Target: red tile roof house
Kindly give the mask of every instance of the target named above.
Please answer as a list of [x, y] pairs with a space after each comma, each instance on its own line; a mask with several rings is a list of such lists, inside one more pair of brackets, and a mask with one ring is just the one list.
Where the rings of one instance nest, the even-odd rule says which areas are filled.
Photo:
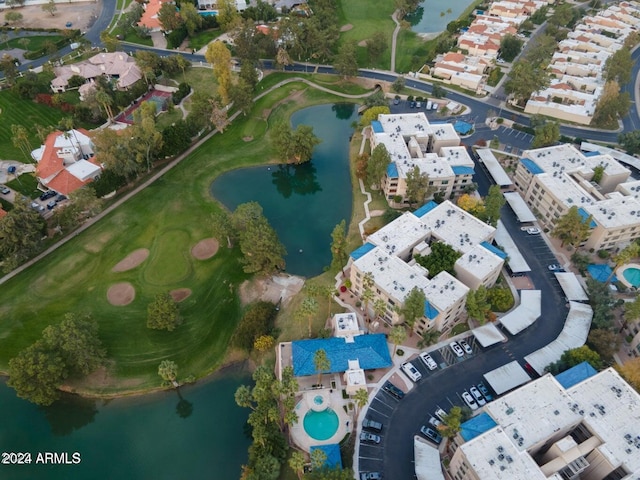
[[0, 209], [0, 219], [1, 219], [8, 214], [7, 213], [7, 212], [1, 208]]
[[30, 153], [37, 163], [36, 175], [41, 185], [62, 194], [67, 195], [92, 181], [98, 177], [102, 171], [102, 167], [96, 160], [94, 156], [93, 144], [89, 136], [89, 132], [84, 129], [76, 129], [66, 132], [57, 131], [48, 135], [44, 145]]

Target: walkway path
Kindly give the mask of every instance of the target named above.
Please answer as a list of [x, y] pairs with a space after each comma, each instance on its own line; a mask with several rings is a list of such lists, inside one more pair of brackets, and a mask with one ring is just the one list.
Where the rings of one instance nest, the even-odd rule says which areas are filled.
[[397, 36], [400, 30], [401, 26], [397, 18], [398, 10], [393, 12], [391, 17], [394, 22], [396, 26], [392, 35], [391, 59], [390, 71], [395, 73], [395, 66], [396, 48]]

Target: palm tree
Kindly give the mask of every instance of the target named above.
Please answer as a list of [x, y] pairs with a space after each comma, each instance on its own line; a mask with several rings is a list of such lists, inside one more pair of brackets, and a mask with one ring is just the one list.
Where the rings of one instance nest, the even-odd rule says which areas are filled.
[[422, 336], [421, 340], [417, 344], [418, 348], [422, 349], [431, 345], [437, 342], [440, 336], [440, 332], [436, 330], [428, 330], [423, 332], [421, 336]]
[[288, 463], [292, 470], [295, 472], [299, 479], [301, 479], [304, 472], [304, 468], [306, 463], [306, 459], [304, 454], [298, 451], [294, 451], [289, 459]]
[[640, 256], [640, 244], [633, 242], [616, 254], [613, 258], [615, 265], [605, 283], [609, 283], [613, 277], [616, 270], [621, 266], [627, 263], [636, 257]]
[[357, 408], [356, 413], [356, 417], [359, 410], [367, 404], [369, 398], [369, 394], [367, 389], [365, 388], [361, 388], [356, 391], [356, 392], [353, 398], [356, 406]]
[[311, 329], [312, 325], [311, 323], [313, 316], [317, 313], [318, 309], [318, 302], [312, 297], [306, 297], [303, 301], [296, 315], [302, 318], [307, 318], [308, 324], [308, 333], [309, 339], [311, 336]]
[[386, 311], [387, 305], [387, 303], [381, 298], [376, 298], [373, 304], [373, 309], [377, 319], [383, 316]]
[[104, 110], [110, 121], [113, 119], [113, 114], [112, 110], [113, 100], [111, 96], [108, 93], [101, 90], [97, 90], [95, 94], [95, 100], [101, 105]]
[[172, 361], [168, 360], [163, 360], [160, 364], [158, 368], [158, 373], [164, 381], [171, 382], [176, 389], [179, 386], [176, 380], [177, 377], [178, 367], [176, 363]]
[[402, 326], [399, 325], [392, 328], [389, 334], [389, 340], [394, 344], [394, 348], [392, 358], [395, 357], [398, 345], [402, 343], [406, 340], [407, 336], [406, 329]]
[[326, 351], [323, 349], [319, 349], [314, 353], [314, 357], [313, 359], [315, 368], [318, 373], [318, 384], [321, 385], [322, 376], [323, 372], [330, 370], [331, 366], [331, 362], [327, 355]]

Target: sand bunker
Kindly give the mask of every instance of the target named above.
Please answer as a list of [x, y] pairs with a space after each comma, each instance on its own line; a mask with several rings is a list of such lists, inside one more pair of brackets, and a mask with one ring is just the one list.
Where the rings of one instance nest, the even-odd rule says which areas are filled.
[[123, 282], [112, 285], [107, 292], [107, 298], [110, 303], [115, 306], [122, 306], [127, 305], [133, 301], [135, 297], [135, 289], [132, 284], [126, 282]]
[[343, 25], [340, 29], [340, 32], [345, 32], [350, 30], [354, 27], [353, 26], [352, 24], [345, 24], [347, 25]]
[[135, 268], [145, 261], [149, 255], [149, 250], [145, 248], [141, 248], [136, 250], [131, 253], [112, 268], [112, 272], [124, 272]]
[[178, 303], [184, 300], [189, 297], [192, 293], [191, 289], [185, 288], [180, 288], [182, 289], [171, 290], [170, 294], [174, 301]]
[[193, 257], [199, 260], [204, 260], [213, 257], [217, 252], [219, 247], [219, 243], [217, 239], [213, 238], [208, 238], [200, 241], [192, 248], [191, 253]]

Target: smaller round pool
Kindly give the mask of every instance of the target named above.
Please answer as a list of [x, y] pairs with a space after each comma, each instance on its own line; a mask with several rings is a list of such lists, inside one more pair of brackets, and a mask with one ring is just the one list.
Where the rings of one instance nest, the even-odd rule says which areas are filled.
[[339, 421], [338, 416], [332, 409], [328, 408], [326, 410], [319, 412], [309, 410], [304, 417], [303, 424], [305, 432], [311, 437], [316, 440], [322, 441], [330, 438], [338, 431]]
[[324, 402], [324, 398], [320, 395], [318, 395], [314, 397], [314, 402], [316, 405], [320, 405]]
[[624, 278], [634, 287], [640, 287], [640, 269], [633, 267], [629, 267], [624, 270], [623, 273]]

